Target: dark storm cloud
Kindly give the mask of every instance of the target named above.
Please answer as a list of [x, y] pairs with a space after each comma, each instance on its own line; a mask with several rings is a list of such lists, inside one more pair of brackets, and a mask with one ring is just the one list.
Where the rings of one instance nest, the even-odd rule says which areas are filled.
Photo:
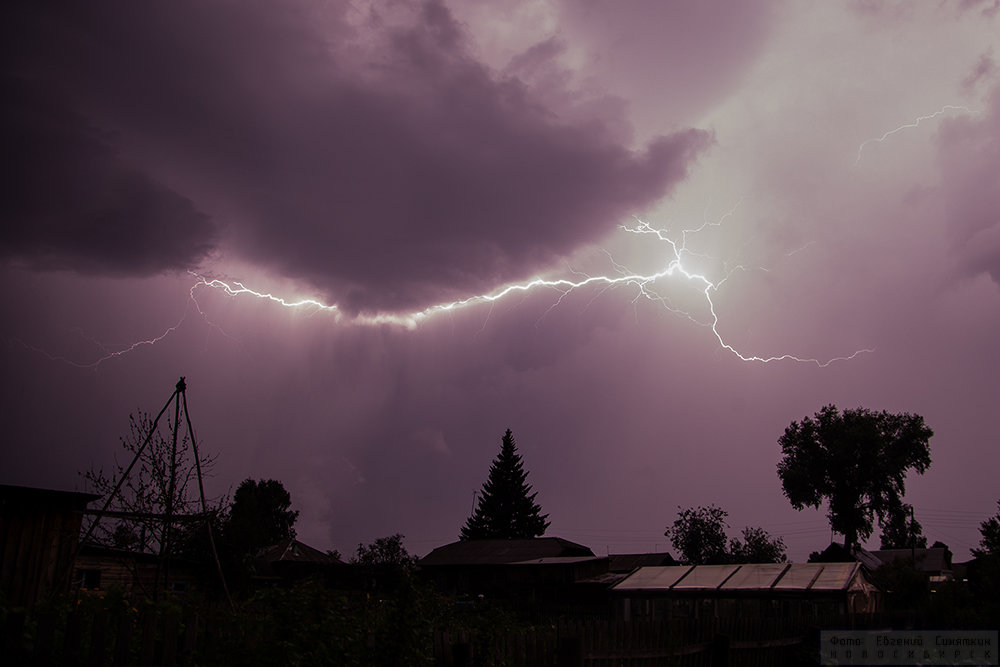
[[995, 86], [984, 114], [954, 119], [943, 125], [938, 140], [938, 159], [942, 175], [943, 201], [948, 220], [949, 230], [956, 245], [963, 271], [968, 274], [986, 273], [1000, 285], [1000, 86]]
[[[656, 139], [635, 153], [614, 140], [609, 118], [570, 123], [543, 105], [519, 79], [494, 74], [469, 55], [464, 32], [441, 2], [427, 2], [414, 9], [393, 4], [352, 15], [339, 5], [321, 12], [305, 4], [180, 2], [152, 7], [94, 2], [55, 10], [30, 7], [8, 24], [7, 74], [73, 105], [43, 113], [17, 113], [10, 130], [22, 136], [31, 184], [70, 194], [49, 200], [33, 195], [16, 199], [20, 229], [4, 240], [5, 254], [79, 269], [150, 270], [197, 264], [216, 244], [221, 251], [311, 283], [350, 310], [413, 308], [528, 276], [668, 194], [711, 137], [693, 129]], [[126, 248], [109, 243], [128, 227], [136, 243]], [[70, 222], [76, 209], [101, 212], [84, 223]], [[176, 225], [177, 241], [163, 246], [164, 229]], [[55, 221], [34, 230], [34, 218]]]
[[0, 95], [5, 99], [0, 114], [0, 125], [5, 165], [0, 182], [0, 215], [5, 220], [0, 235], [0, 257], [44, 269], [70, 269], [86, 273], [144, 275], [195, 265], [210, 251], [216, 231], [189, 201], [130, 167], [117, 155], [105, 136], [79, 116], [65, 109], [55, 98], [32, 89], [22, 81], [6, 78], [0, 80]]

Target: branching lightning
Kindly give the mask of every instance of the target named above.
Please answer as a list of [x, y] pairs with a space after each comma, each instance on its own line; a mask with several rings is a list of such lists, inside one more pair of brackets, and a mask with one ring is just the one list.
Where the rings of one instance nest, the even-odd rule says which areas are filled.
[[917, 128], [922, 121], [932, 120], [950, 111], [960, 111], [971, 114], [975, 112], [964, 106], [946, 105], [934, 113], [918, 117], [913, 121], [895, 128], [886, 132], [879, 137], [867, 139], [859, 145], [855, 165], [856, 166], [860, 163], [863, 151], [866, 146], [873, 143], [881, 143], [893, 135], [907, 129]]
[[[104, 354], [94, 362], [80, 363], [27, 346], [53, 360], [62, 361], [81, 368], [95, 368], [106, 361], [126, 355], [142, 347], [156, 344], [176, 331], [191, 313], [193, 308], [204, 321], [228, 336], [217, 324], [211, 322], [199, 303], [197, 292], [206, 288], [219, 291], [233, 298], [251, 297], [267, 301], [289, 309], [307, 309], [331, 314], [336, 322], [345, 322], [358, 325], [391, 325], [415, 329], [422, 322], [435, 316], [482, 304], [493, 304], [509, 297], [541, 290], [554, 290], [558, 295], [546, 313], [559, 306], [568, 295], [581, 290], [596, 289], [595, 299], [610, 288], [634, 289], [633, 304], [644, 299], [688, 319], [695, 324], [709, 328], [720, 346], [743, 361], [765, 363], [783, 361], [810, 363], [822, 368], [835, 362], [849, 360], [873, 349], [860, 349], [848, 355], [823, 360], [786, 354], [767, 357], [743, 353], [727, 342], [719, 330], [719, 317], [713, 297], [735, 273], [748, 271], [747, 267], [737, 264], [727, 269], [722, 277], [715, 280], [684, 265], [685, 258], [707, 257], [688, 248], [688, 238], [710, 226], [720, 226], [735, 209], [714, 222], [705, 221], [699, 227], [682, 230], [673, 237], [666, 229], [657, 229], [636, 217], [634, 225], [621, 225], [619, 229], [632, 235], [652, 237], [667, 249], [662, 265], [658, 270], [646, 273], [632, 271], [608, 254], [612, 274], [591, 275], [575, 272], [576, 279], [538, 277], [519, 283], [510, 284], [492, 292], [434, 305], [412, 313], [382, 313], [349, 315], [335, 304], [328, 304], [314, 298], [289, 299], [272, 293], [254, 290], [240, 282], [190, 272], [195, 281], [189, 291], [190, 301], [179, 321], [155, 337], [135, 342], [118, 350], [110, 350], [101, 345]], [[688, 285], [702, 299], [708, 316], [701, 318], [674, 304], [656, 288], [664, 279]]]

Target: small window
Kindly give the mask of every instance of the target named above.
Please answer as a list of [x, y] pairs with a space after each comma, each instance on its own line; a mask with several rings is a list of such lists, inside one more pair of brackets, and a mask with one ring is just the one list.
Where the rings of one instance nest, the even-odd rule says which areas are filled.
[[171, 582], [170, 587], [171, 592], [176, 593], [183, 593], [187, 592], [188, 588], [188, 581], [175, 581], [177, 580]]
[[74, 578], [74, 582], [79, 588], [89, 590], [99, 590], [101, 586], [101, 571], [98, 569], [77, 569]]

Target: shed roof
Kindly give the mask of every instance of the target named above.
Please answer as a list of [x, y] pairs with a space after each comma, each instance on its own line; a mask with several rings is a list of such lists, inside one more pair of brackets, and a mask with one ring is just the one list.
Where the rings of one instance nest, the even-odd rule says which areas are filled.
[[614, 572], [628, 573], [640, 567], [653, 566], [663, 566], [678, 565], [677, 561], [667, 552], [651, 553], [609, 554], [609, 571]]
[[594, 562], [608, 559], [606, 557], [588, 556], [576, 556], [558, 557], [546, 557], [513, 562], [511, 565], [563, 565], [576, 564], [586, 562]]
[[555, 537], [541, 537], [525, 539], [491, 539], [458, 541], [436, 548], [418, 562], [421, 567], [457, 565], [499, 565], [555, 557], [579, 557], [592, 558], [596, 556], [588, 547]]
[[871, 552], [884, 564], [888, 564], [897, 560], [915, 558], [915, 565], [917, 569], [926, 572], [933, 572], [948, 571], [952, 569], [949, 551], [946, 547], [930, 547], [932, 548], [906, 549], [892, 549], [880, 550]]
[[721, 588], [725, 590], [751, 590], [768, 589], [772, 587], [780, 576], [791, 566], [787, 563], [768, 563], [740, 566], [738, 570], [724, 582]]
[[856, 562], [846, 563], [805, 563], [679, 566], [661, 567], [642, 567], [615, 586], [613, 590], [626, 591], [730, 591], [774, 590], [787, 592], [796, 591], [830, 591], [849, 590], [858, 576], [861, 565]]
[[321, 564], [339, 564], [343, 562], [334, 555], [322, 552], [293, 538], [290, 538], [262, 550], [257, 556], [257, 560], [268, 563], [285, 562], [303, 562]]
[[101, 498], [100, 495], [91, 493], [0, 484], [0, 502], [4, 507], [9, 506], [50, 506], [68, 507], [75, 509], [84, 509], [88, 503]]

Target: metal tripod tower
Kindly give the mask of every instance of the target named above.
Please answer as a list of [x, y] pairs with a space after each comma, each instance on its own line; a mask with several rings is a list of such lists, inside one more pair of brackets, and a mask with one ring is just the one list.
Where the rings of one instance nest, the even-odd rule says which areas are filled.
[[89, 541], [97, 525], [103, 517], [138, 518], [138, 513], [120, 512], [109, 512], [108, 509], [153, 437], [160, 419], [172, 404], [174, 408], [174, 418], [171, 436], [171, 459], [169, 463], [169, 481], [164, 513], [160, 515], [144, 515], [143, 518], [153, 518], [162, 522], [158, 561], [153, 591], [154, 599], [157, 595], [162, 571], [164, 584], [168, 580], [169, 566], [169, 549], [172, 537], [173, 524], [180, 520], [188, 520], [193, 517], [176, 515], [173, 503], [176, 483], [177, 449], [178, 434], [181, 427], [180, 417], [182, 409], [196, 469], [201, 509], [201, 517], [204, 521], [213, 558], [223, 591], [229, 604], [233, 605], [217, 553], [208, 509], [205, 497], [200, 459], [186, 399], [186, 380], [182, 376], [177, 383], [173, 392], [150, 425], [148, 433], [129, 464], [106, 499], [102, 508], [94, 513], [94, 518], [80, 543], [84, 545]]

